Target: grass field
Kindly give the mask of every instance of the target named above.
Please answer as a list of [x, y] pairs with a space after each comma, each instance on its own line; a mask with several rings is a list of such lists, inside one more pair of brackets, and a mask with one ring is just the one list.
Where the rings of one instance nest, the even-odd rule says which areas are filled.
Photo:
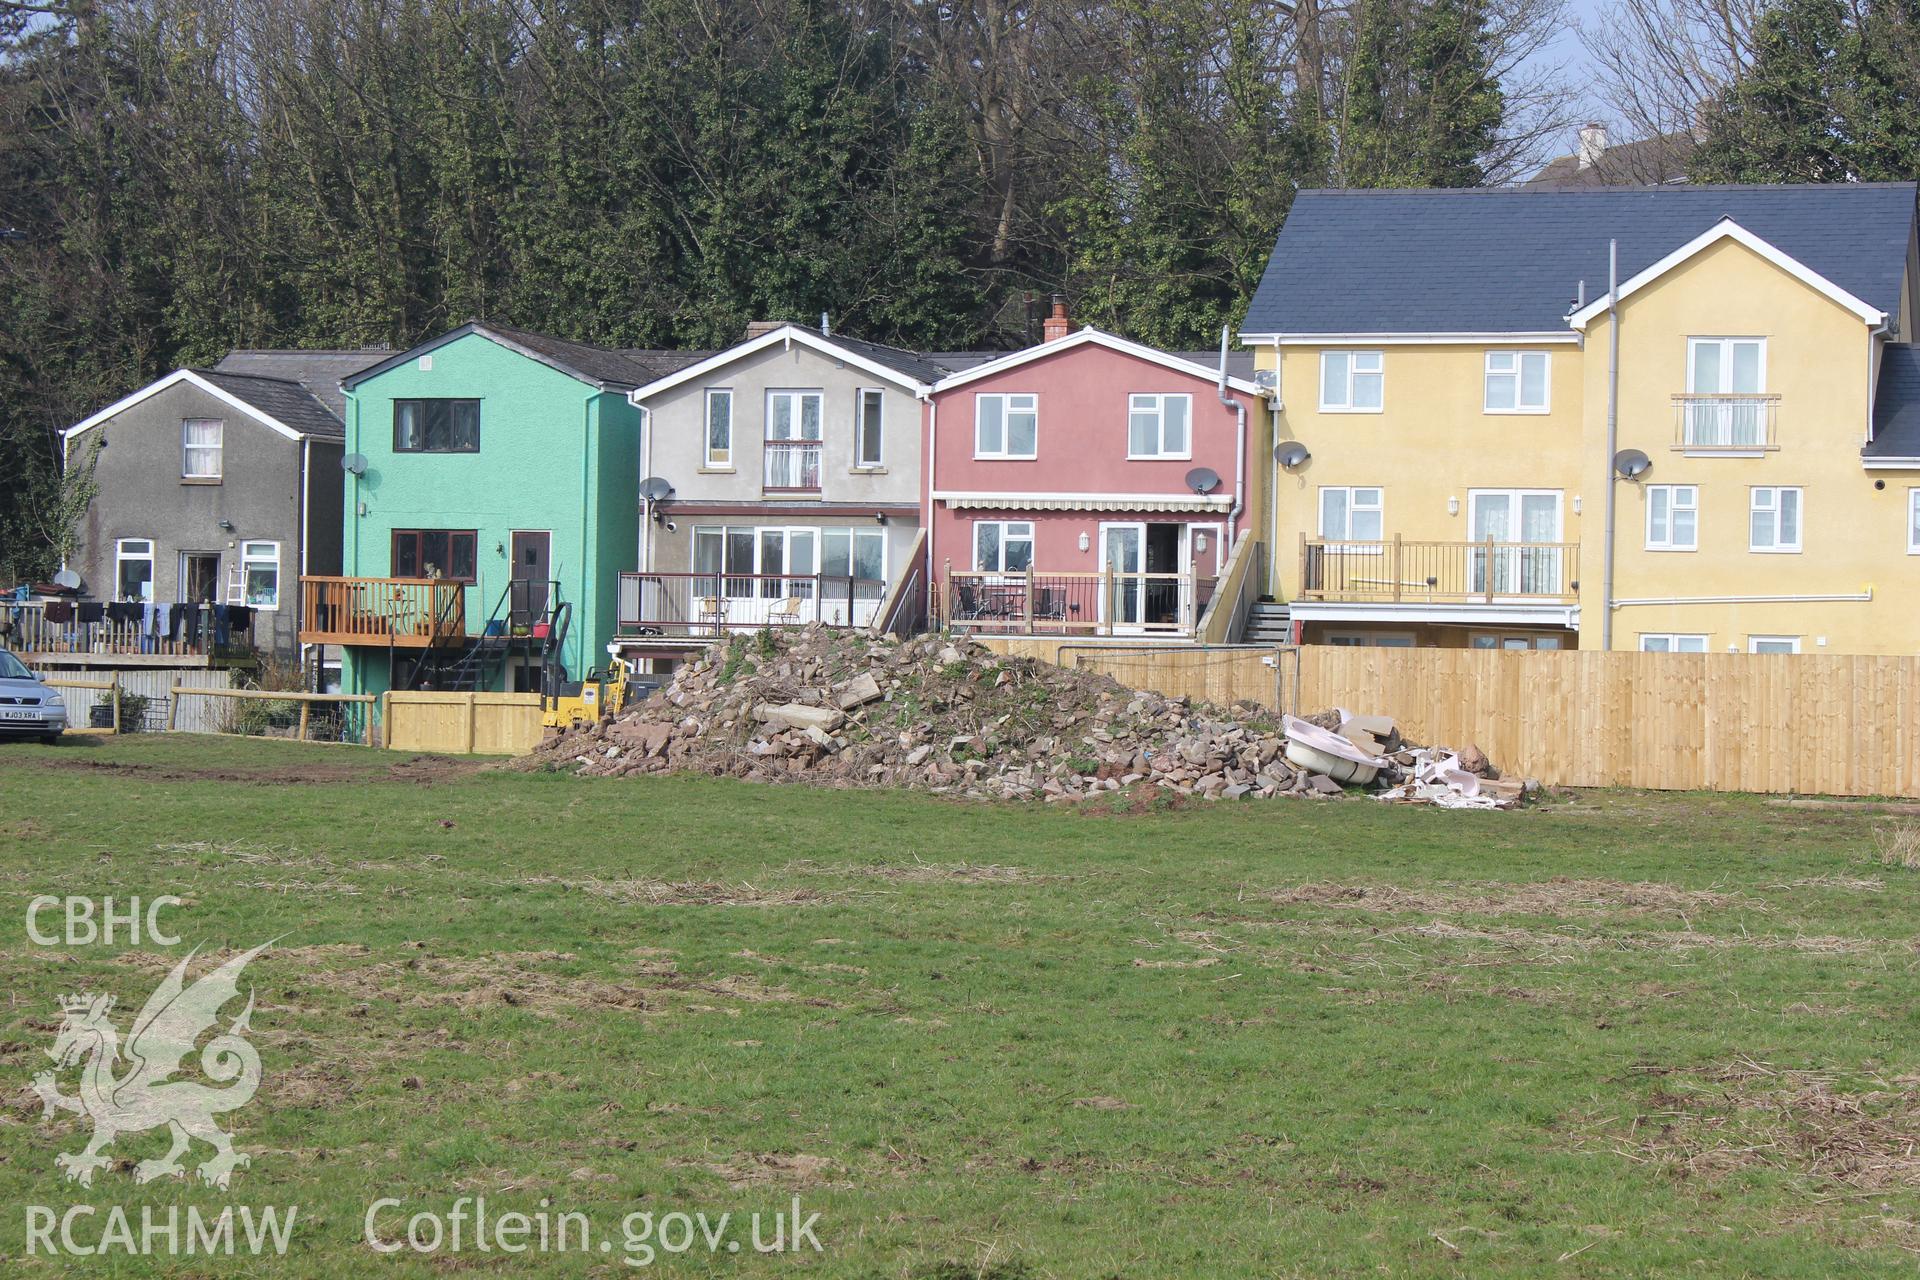
[[[110, 744], [0, 747], [0, 974], [7, 999], [0, 1045], [0, 1251], [15, 1274], [256, 1275], [627, 1274], [626, 1214], [818, 1212], [819, 1254], [654, 1253], [651, 1268], [672, 1273], [916, 1278], [1912, 1274], [1920, 1244], [1920, 1047], [1915, 1004], [1916, 870], [1883, 862], [1874, 833], [1896, 819], [1771, 807], [1752, 797], [1587, 793], [1509, 815], [1394, 809], [1359, 800], [1091, 813], [681, 779], [597, 782], [352, 749], [160, 736]], [[120, 1028], [188, 947], [241, 950], [280, 937], [247, 971], [264, 1083], [231, 1124], [252, 1161], [225, 1193], [174, 1180], [135, 1185], [130, 1162], [164, 1152], [164, 1132], [121, 1138], [89, 1191], [62, 1182], [53, 1159], [87, 1140], [78, 1116], [45, 1123], [28, 1082], [47, 1066], [64, 992], [116, 992]], [[27, 1206], [298, 1205], [289, 1252], [263, 1262], [24, 1256]], [[400, 1200], [375, 1220], [383, 1240], [404, 1239], [407, 1216], [480, 1194], [496, 1213], [580, 1210], [613, 1252], [378, 1256], [361, 1238], [368, 1204]], [[188, 900], [163, 918], [180, 946], [39, 947], [27, 941], [26, 904], [36, 894], [151, 898], [169, 892]]]

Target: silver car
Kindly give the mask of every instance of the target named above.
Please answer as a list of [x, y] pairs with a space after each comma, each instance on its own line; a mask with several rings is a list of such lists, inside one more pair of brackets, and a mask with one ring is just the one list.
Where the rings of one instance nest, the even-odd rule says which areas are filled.
[[12, 652], [0, 649], [0, 739], [17, 736], [36, 736], [51, 745], [58, 741], [67, 724], [66, 708], [61, 693], [47, 686]]

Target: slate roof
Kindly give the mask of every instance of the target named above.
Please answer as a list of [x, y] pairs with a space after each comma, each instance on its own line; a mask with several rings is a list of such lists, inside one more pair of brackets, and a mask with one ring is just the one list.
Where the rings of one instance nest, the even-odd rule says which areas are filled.
[[230, 352], [214, 366], [214, 372], [257, 375], [294, 381], [305, 387], [337, 417], [344, 417], [344, 398], [340, 385], [341, 379], [393, 356], [390, 348], [366, 348], [362, 349], [237, 349]]
[[835, 334], [828, 334], [826, 340], [876, 363], [881, 364], [918, 382], [930, 385], [952, 371], [932, 357], [885, 345]]
[[1571, 191], [1508, 189], [1307, 191], [1298, 193], [1241, 328], [1244, 334], [1549, 332], [1562, 330], [1582, 279], [1590, 301], [1605, 293], [1609, 238], [1619, 241], [1619, 274], [1622, 282], [1727, 217], [1874, 307], [1896, 314], [1915, 210], [1915, 183], [1817, 185], [1624, 187]]
[[345, 439], [342, 419], [305, 386], [290, 379], [238, 373], [216, 369], [196, 369], [193, 373], [298, 433], [334, 440]]
[[1890, 458], [1920, 458], [1920, 346], [1895, 342], [1885, 347], [1874, 407], [1874, 439], [1862, 448], [1863, 459]]
[[1578, 153], [1556, 157], [1521, 185], [1529, 189], [1587, 189], [1608, 186], [1641, 186], [1679, 184], [1687, 182], [1687, 162], [1696, 145], [1690, 133], [1676, 133], [1609, 145], [1584, 169], [1580, 166]]

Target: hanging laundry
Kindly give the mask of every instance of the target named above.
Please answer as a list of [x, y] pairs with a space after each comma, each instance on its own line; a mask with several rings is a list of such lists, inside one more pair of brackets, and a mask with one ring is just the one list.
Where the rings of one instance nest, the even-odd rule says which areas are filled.
[[71, 622], [74, 616], [74, 610], [72, 602], [63, 600], [48, 600], [44, 607], [44, 617], [50, 623], [65, 624]]
[[185, 639], [189, 645], [198, 645], [201, 637], [202, 625], [201, 607], [197, 604], [189, 604], [181, 606], [185, 612]]
[[252, 607], [241, 605], [230, 606], [230, 626], [232, 631], [238, 633], [246, 633], [251, 631], [254, 611]]
[[93, 625], [101, 623], [105, 616], [105, 606], [102, 602], [94, 601], [87, 601], [78, 603], [76, 610], [77, 621], [83, 625]]
[[224, 604], [216, 604], [211, 607], [212, 619], [212, 637], [214, 645], [224, 647], [230, 643], [231, 606]]
[[182, 604], [171, 604], [162, 606], [166, 611], [168, 616], [166, 631], [168, 641], [176, 641], [180, 639], [186, 616], [189, 606]]

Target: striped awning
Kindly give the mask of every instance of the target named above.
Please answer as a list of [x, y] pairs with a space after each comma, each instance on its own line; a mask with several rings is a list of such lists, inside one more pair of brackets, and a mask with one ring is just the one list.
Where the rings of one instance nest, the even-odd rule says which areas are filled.
[[1219, 494], [1138, 494], [996, 493], [937, 491], [932, 496], [950, 509], [1013, 511], [1078, 511], [1101, 512], [1188, 513], [1225, 512], [1232, 508], [1231, 496]]

